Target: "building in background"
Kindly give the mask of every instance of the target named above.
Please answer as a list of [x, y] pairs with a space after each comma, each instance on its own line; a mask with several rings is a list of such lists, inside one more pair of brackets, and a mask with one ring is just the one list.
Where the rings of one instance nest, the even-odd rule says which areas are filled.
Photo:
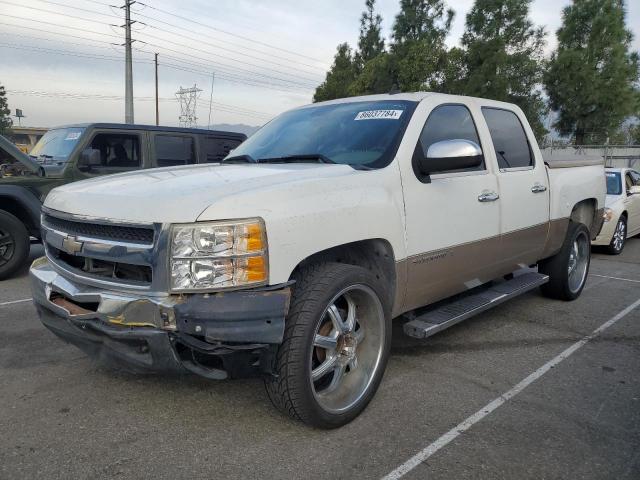
[[34, 146], [47, 131], [47, 128], [28, 127], [20, 126], [11, 126], [11, 132], [7, 137], [25, 153], [29, 153]]

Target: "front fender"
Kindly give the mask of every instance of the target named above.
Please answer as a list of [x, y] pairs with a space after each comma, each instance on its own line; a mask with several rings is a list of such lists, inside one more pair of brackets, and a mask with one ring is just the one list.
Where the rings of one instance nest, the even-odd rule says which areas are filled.
[[383, 239], [389, 242], [397, 260], [405, 257], [403, 197], [397, 164], [393, 163], [386, 168], [372, 171], [356, 171], [340, 177], [307, 179], [224, 197], [208, 208], [199, 216], [198, 221], [204, 221], [237, 218], [260, 217], [265, 220], [269, 249], [269, 284], [286, 282], [297, 265], [305, 259], [318, 252], [347, 243], [376, 238]]
[[39, 230], [40, 222], [41, 202], [37, 196], [25, 187], [14, 185], [0, 185], [0, 206], [0, 210], [7, 200], [12, 200], [20, 206], [25, 211], [35, 228]]

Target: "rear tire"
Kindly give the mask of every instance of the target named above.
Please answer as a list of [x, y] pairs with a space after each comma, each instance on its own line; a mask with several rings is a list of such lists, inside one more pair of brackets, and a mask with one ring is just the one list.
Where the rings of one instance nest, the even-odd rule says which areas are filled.
[[549, 282], [541, 287], [542, 293], [551, 298], [569, 301], [574, 300], [579, 297], [585, 285], [590, 263], [591, 248], [590, 243], [590, 232], [584, 224], [570, 222], [565, 240], [559, 252], [554, 256], [539, 262], [539, 272], [549, 276]]
[[390, 306], [385, 304], [385, 287], [376, 276], [362, 267], [337, 263], [321, 263], [302, 268], [296, 278], [290, 310], [287, 318], [284, 337], [276, 357], [276, 375], [265, 380], [266, 391], [274, 406], [287, 415], [319, 428], [335, 428], [347, 424], [362, 412], [374, 395], [383, 377], [391, 345], [391, 323]]
[[607, 252], [612, 255], [619, 255], [623, 250], [626, 243], [627, 227], [627, 219], [625, 215], [621, 215], [616, 226], [611, 242], [607, 248]]
[[15, 216], [7, 212], [0, 210], [0, 281], [9, 277], [25, 264], [29, 254], [30, 247], [29, 234], [23, 223]]

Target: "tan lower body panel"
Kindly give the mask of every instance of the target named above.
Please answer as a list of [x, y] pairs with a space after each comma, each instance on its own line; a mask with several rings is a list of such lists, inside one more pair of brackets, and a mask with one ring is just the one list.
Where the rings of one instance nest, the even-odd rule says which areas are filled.
[[[502, 235], [413, 256], [398, 262], [396, 266], [398, 284], [395, 311], [395, 315], [435, 302], [480, 285], [534, 263], [553, 254], [559, 250], [566, 234], [569, 219], [562, 219], [519, 230]], [[405, 289], [400, 282], [402, 278], [406, 278]]]

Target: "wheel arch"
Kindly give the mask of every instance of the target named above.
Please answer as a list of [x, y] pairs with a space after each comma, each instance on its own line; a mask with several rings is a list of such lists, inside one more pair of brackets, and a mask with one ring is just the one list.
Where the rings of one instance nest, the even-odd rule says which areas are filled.
[[300, 261], [292, 271], [289, 278], [292, 279], [300, 269], [309, 264], [321, 262], [334, 262], [360, 266], [370, 271], [387, 286], [387, 300], [390, 306], [394, 305], [396, 297], [397, 283], [398, 283], [394, 250], [389, 241], [381, 238], [368, 239], [356, 241], [331, 247], [313, 254]]
[[591, 235], [591, 239], [594, 239], [600, 231], [602, 224], [602, 215], [598, 206], [598, 202], [596, 198], [589, 198], [580, 201], [573, 206], [569, 219], [573, 222], [584, 224], [589, 230]]
[[25, 226], [31, 235], [38, 237], [40, 236], [40, 217], [41, 203], [32, 193], [22, 187], [12, 186], [2, 186], [0, 189], [0, 209], [18, 218]]

